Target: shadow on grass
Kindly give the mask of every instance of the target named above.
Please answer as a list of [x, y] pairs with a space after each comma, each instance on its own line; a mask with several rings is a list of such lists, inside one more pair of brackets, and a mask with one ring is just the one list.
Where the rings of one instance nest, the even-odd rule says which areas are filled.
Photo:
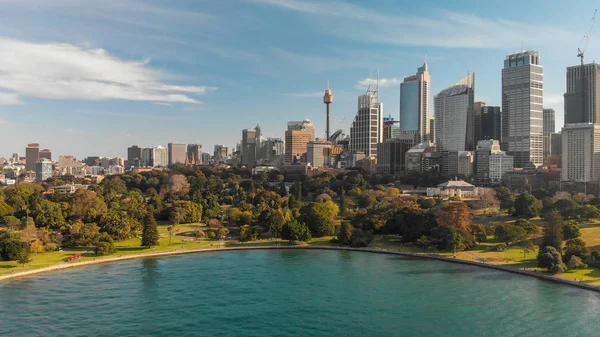
[[579, 225], [580, 229], [593, 228], [600, 228], [600, 224], [596, 223], [580, 223]]
[[0, 269], [8, 269], [18, 267], [15, 265], [0, 265]]

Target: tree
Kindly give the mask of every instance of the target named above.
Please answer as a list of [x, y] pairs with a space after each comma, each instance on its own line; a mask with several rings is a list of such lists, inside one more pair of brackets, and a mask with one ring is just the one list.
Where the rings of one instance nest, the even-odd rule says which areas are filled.
[[253, 234], [252, 227], [251, 227], [248, 225], [244, 225], [239, 228], [239, 230], [240, 230], [238, 238], [239, 241], [242, 242], [250, 241], [252, 238]]
[[341, 225], [340, 230], [337, 237], [338, 241], [341, 245], [348, 246], [351, 244], [352, 240], [352, 234], [353, 229], [354, 229], [352, 225], [346, 221], [343, 221]]
[[0, 217], [10, 216], [14, 214], [14, 208], [9, 205], [3, 200], [0, 199]]
[[469, 229], [471, 225], [472, 221], [472, 216], [467, 205], [463, 202], [447, 202], [438, 210], [436, 214], [436, 218], [438, 225], [444, 227], [448, 228], [465, 229]]
[[542, 207], [541, 201], [537, 199], [532, 195], [528, 193], [522, 193], [517, 198], [514, 203], [514, 216], [521, 217], [529, 219], [538, 216]]
[[495, 189], [496, 194], [496, 198], [499, 200], [500, 204], [500, 208], [503, 209], [507, 210], [513, 207], [514, 203], [514, 197], [511, 193], [509, 189], [506, 187], [502, 186]]
[[547, 268], [550, 272], [554, 273], [558, 273], [567, 271], [567, 266], [563, 262], [561, 254], [552, 246], [548, 246], [541, 249], [539, 253], [537, 258], [538, 262], [538, 266], [542, 268]]
[[451, 232], [450, 235], [449, 246], [450, 250], [454, 255], [456, 258], [456, 253], [465, 249], [465, 245], [464, 245], [462, 236], [457, 232]]
[[578, 223], [574, 220], [570, 220], [563, 223], [563, 232], [564, 240], [568, 240], [577, 238], [581, 236], [580, 229]]
[[427, 236], [423, 235], [414, 243], [424, 251], [433, 243], [431, 241]]
[[23, 267], [25, 267], [25, 264], [30, 262], [32, 261], [28, 247], [24, 244], [23, 243], [21, 249], [18, 250], [16, 254], [15, 259], [18, 263], [22, 264]]
[[75, 192], [71, 197], [70, 203], [71, 205], [69, 212], [69, 218], [72, 220], [81, 220], [84, 222], [95, 222], [99, 217], [107, 212], [107, 207], [102, 198], [94, 192], [81, 189]]
[[524, 241], [520, 243], [521, 248], [522, 252], [523, 250], [524, 258], [526, 258], [527, 253], [534, 252], [536, 248], [536, 245], [530, 240], [524, 240]]
[[94, 250], [94, 253], [98, 256], [109, 255], [115, 253], [116, 251], [112, 237], [106, 233], [102, 233], [99, 238]]
[[89, 247], [94, 245], [98, 238], [100, 234], [100, 229], [95, 223], [85, 224], [81, 221], [77, 221], [66, 229], [65, 234], [63, 237], [63, 246], [68, 247]]
[[178, 194], [178, 193], [183, 194], [188, 194], [190, 190], [190, 185], [185, 175], [179, 174], [175, 174], [170, 177], [169, 188], [170, 188], [170, 192]]
[[484, 209], [486, 213], [488, 208], [497, 208], [501, 205], [499, 201], [496, 197], [496, 193], [494, 189], [486, 188], [484, 188], [482, 192], [482, 193], [479, 194], [479, 199], [477, 203], [476, 204], [479, 209]]
[[33, 216], [37, 227], [46, 227], [52, 229], [59, 229], [65, 222], [65, 214], [63, 214], [64, 210], [69, 206], [62, 206], [63, 203], [57, 203], [44, 199], [39, 203], [33, 206]]
[[583, 259], [589, 251], [584, 241], [580, 239], [576, 238], [577, 239], [571, 239], [566, 242], [564, 252], [564, 260], [569, 261], [572, 256], [577, 256]]
[[562, 242], [564, 237], [563, 232], [563, 220], [561, 216], [556, 211], [552, 211], [546, 215], [545, 220], [546, 223], [543, 230], [543, 238], [541, 248], [549, 246], [554, 247], [559, 253], [562, 249]]
[[167, 228], [169, 240], [169, 246], [170, 246], [172, 242], [172, 238], [174, 227], [175, 226], [168, 226]]
[[157, 224], [153, 214], [148, 213], [144, 219], [143, 230], [142, 235], [141, 246], [147, 247], [151, 247], [159, 245], [159, 234]]
[[314, 235], [320, 237], [328, 235], [333, 235], [335, 231], [334, 220], [340, 210], [337, 205], [330, 201], [321, 203], [317, 202], [312, 202], [303, 207], [300, 211], [301, 214], [300, 221], [305, 223]]
[[217, 231], [217, 235], [219, 239], [223, 239], [227, 238], [227, 237], [229, 233], [229, 229], [228, 229], [224, 227], [220, 227]]
[[514, 225], [506, 224], [500, 224], [495, 229], [495, 235], [497, 239], [509, 245], [512, 243], [522, 241], [526, 239], [527, 235], [526, 231], [522, 228]]
[[0, 257], [4, 260], [8, 261], [15, 260], [20, 251], [26, 247], [21, 239], [20, 234], [16, 232], [0, 231]]
[[372, 241], [373, 237], [371, 233], [362, 229], [358, 228], [354, 228], [352, 232], [351, 240], [350, 245], [352, 247], [368, 247]]
[[29, 249], [31, 253], [35, 253], [35, 254], [44, 252], [45, 250], [45, 248], [43, 242], [40, 240], [35, 240], [29, 245]]
[[555, 202], [552, 208], [557, 211], [564, 219], [573, 219], [577, 217], [577, 212], [576, 212], [579, 207], [579, 205], [569, 198], [560, 199]]
[[285, 216], [281, 210], [269, 209], [267, 213], [266, 225], [268, 230], [269, 236], [272, 238], [278, 238], [281, 236], [281, 232], [282, 228], [285, 223]]
[[282, 239], [289, 240], [290, 242], [299, 241], [309, 241], [311, 238], [311, 233], [306, 225], [296, 220], [291, 220], [284, 225], [282, 229], [282, 233], [281, 235]]
[[567, 265], [569, 269], [583, 269], [588, 268], [588, 265], [584, 263], [582, 259], [579, 257], [575, 255], [572, 255], [568, 261]]
[[169, 219], [172, 223], [176, 224], [187, 223], [192, 223], [200, 221], [202, 217], [202, 212], [203, 210], [202, 205], [195, 203], [191, 201], [174, 201], [171, 206], [169, 213]]
[[585, 220], [597, 219], [600, 218], [600, 211], [597, 206], [591, 205], [584, 205], [577, 210], [578, 215], [580, 219]]
[[514, 224], [514, 225], [523, 229], [524, 229], [527, 234], [533, 234], [538, 232], [539, 230], [538, 226], [530, 221], [529, 221], [525, 219], [518, 219]]

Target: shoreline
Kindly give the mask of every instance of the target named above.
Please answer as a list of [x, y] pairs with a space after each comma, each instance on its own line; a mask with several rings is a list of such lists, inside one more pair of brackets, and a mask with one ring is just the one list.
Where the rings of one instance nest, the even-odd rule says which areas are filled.
[[402, 256], [425, 259], [429, 259], [458, 264], [469, 265], [502, 271], [520, 275], [533, 277], [550, 282], [568, 285], [591, 291], [600, 292], [600, 286], [592, 285], [583, 282], [579, 282], [554, 276], [540, 272], [512, 268], [501, 265], [496, 265], [482, 262], [459, 259], [437, 255], [394, 251], [380, 248], [361, 248], [326, 246], [277, 246], [265, 245], [263, 246], [248, 246], [208, 248], [185, 250], [177, 250], [154, 253], [116, 257], [83, 262], [69, 263], [64, 263], [46, 267], [3, 275], [0, 276], [0, 282], [14, 279], [23, 278], [40, 274], [86, 266], [140, 259], [191, 254], [207, 252], [230, 251], [253, 250], [301, 250], [305, 249], [310, 250], [325, 250], [350, 251]]

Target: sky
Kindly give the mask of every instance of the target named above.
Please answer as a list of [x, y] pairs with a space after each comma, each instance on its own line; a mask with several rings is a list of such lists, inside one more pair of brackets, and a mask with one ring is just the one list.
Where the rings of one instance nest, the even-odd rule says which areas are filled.
[[[265, 137], [283, 137], [287, 121], [310, 119], [315, 123], [317, 136], [325, 134], [325, 107], [321, 98], [329, 80], [335, 99], [331, 106], [332, 128], [348, 130], [357, 108], [357, 97], [365, 92], [369, 79], [379, 76], [380, 101], [384, 103], [384, 114], [399, 119], [399, 83], [427, 60], [434, 95], [471, 72], [475, 72], [475, 96], [489, 105], [500, 105], [502, 65], [507, 54], [530, 49], [539, 51], [544, 69], [544, 107], [557, 110], [557, 130], [562, 126], [566, 67], [578, 64], [577, 50], [590, 26], [596, 3], [588, 0], [569, 2], [559, 0], [537, 1], [465, 1], [255, 0], [181, 0], [175, 1], [91, 0], [0, 0], [0, 157], [9, 157], [14, 151], [24, 155], [26, 143], [37, 142], [57, 155], [126, 157], [126, 148], [134, 144], [143, 147], [165, 145], [169, 142], [199, 143], [211, 154], [215, 143], [233, 147], [241, 138], [241, 130], [260, 124]], [[586, 53], [586, 63], [600, 58], [600, 27], [596, 27], [597, 34], [592, 33]]]

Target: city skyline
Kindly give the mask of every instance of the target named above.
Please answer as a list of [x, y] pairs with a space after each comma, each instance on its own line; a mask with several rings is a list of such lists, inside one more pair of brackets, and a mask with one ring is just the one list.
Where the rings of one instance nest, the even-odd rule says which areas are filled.
[[[239, 130], [261, 123], [264, 136], [284, 138], [286, 121], [308, 118], [314, 122], [317, 136], [325, 133], [325, 112], [321, 98], [329, 80], [337, 101], [331, 106], [332, 132], [341, 127], [348, 131], [356, 109], [356, 97], [365, 91], [369, 82], [369, 68], [380, 73], [380, 101], [386, 105], [386, 114], [399, 119], [399, 84], [427, 59], [431, 80], [431, 92], [435, 93], [470, 71], [478, 74], [475, 100], [494, 106], [501, 106], [501, 72], [504, 56], [525, 49], [536, 49], [542, 55], [544, 67], [544, 108], [556, 109], [558, 131], [562, 126], [566, 67], [579, 64], [575, 51], [588, 27], [594, 4], [589, 0], [566, 6], [557, 0], [540, 9], [532, 4], [519, 4], [520, 12], [507, 10], [505, 6], [474, 2], [417, 4], [408, 11], [388, 2], [366, 7], [358, 1], [294, 1], [248, 0], [238, 3], [165, 5], [154, 1], [122, 3], [115, 1], [81, 3], [68, 0], [57, 2], [0, 0], [0, 54], [4, 61], [0, 69], [6, 76], [0, 82], [0, 158], [23, 151], [23, 144], [38, 142], [58, 155], [91, 156], [126, 156], [126, 148], [134, 144], [201, 143], [207, 148], [220, 143], [232, 148], [239, 140]], [[592, 34], [585, 62], [592, 62], [600, 52], [597, 34]], [[321, 7], [337, 8], [330, 20], [321, 20], [328, 15]], [[367, 37], [365, 27], [372, 27], [377, 21], [376, 30]], [[73, 84], [93, 90], [73, 90]], [[265, 16], [274, 17], [268, 23], [260, 19]], [[67, 56], [78, 62], [64, 63]], [[341, 24], [346, 30], [330, 29]], [[536, 16], [525, 15], [535, 10]], [[548, 17], [555, 18], [549, 26]]]

